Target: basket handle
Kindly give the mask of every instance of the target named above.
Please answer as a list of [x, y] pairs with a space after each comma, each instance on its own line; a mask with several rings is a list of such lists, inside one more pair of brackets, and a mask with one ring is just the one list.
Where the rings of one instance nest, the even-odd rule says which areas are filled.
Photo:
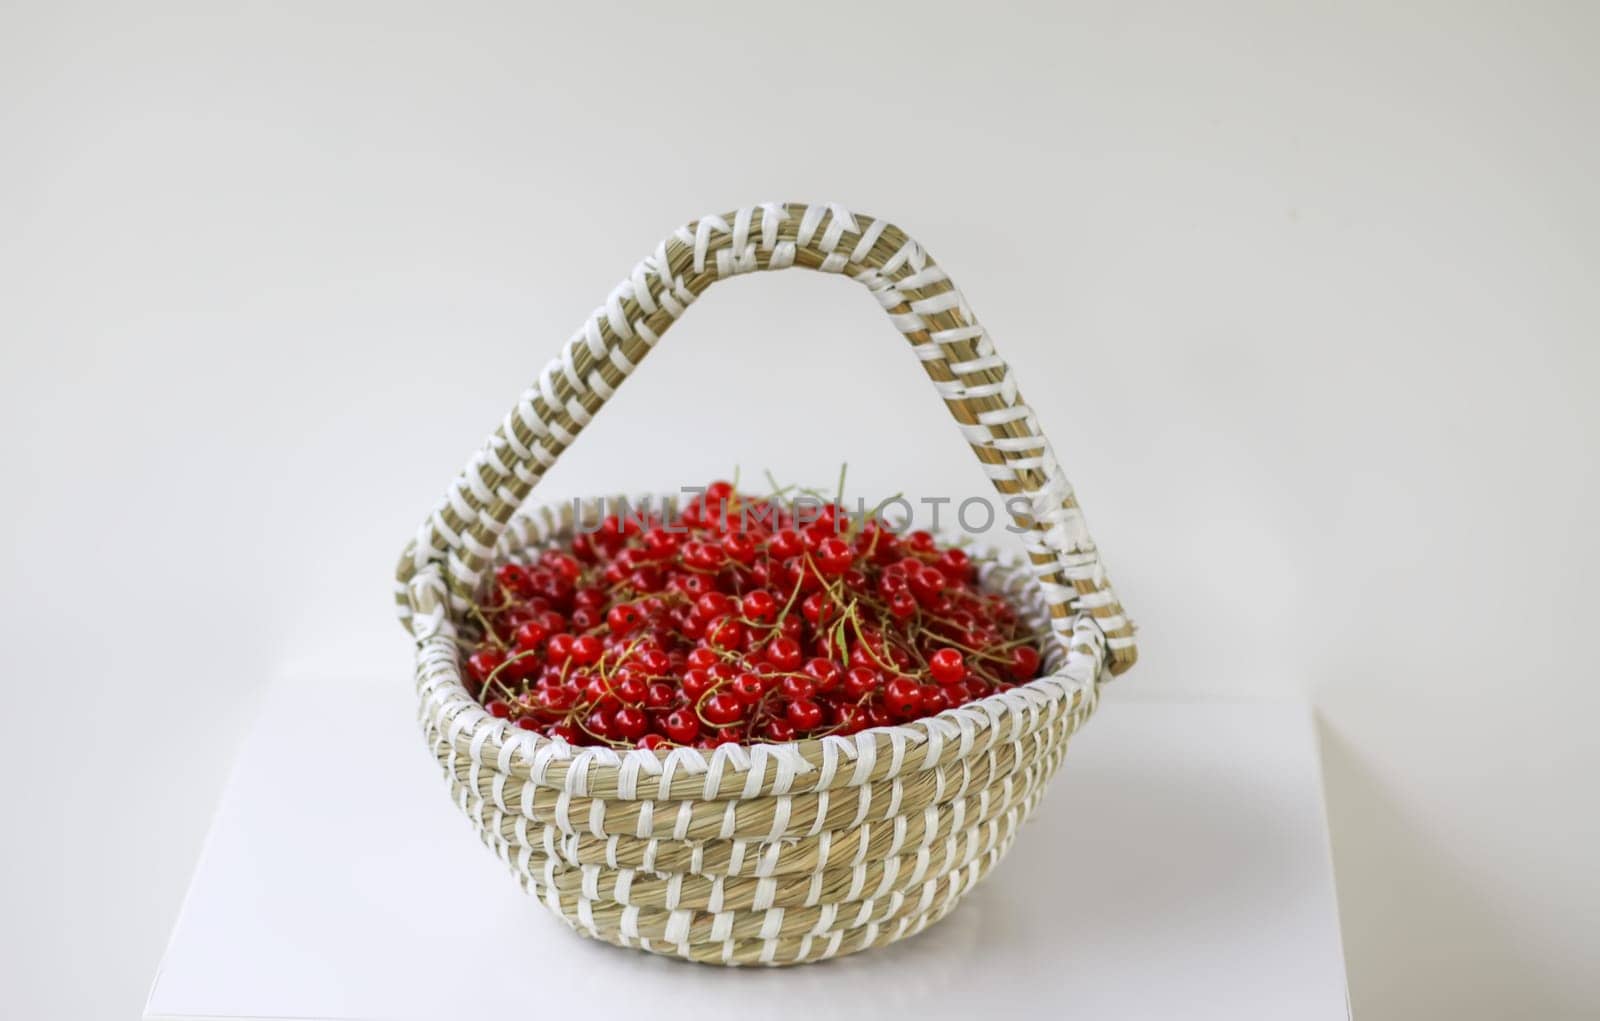
[[406, 550], [397, 570], [399, 610], [415, 634], [414, 615], [425, 611], [437, 620], [441, 594], [459, 610], [473, 596], [510, 519], [543, 475], [663, 334], [698, 296], [721, 277], [798, 266], [847, 276], [868, 287], [908, 341], [997, 491], [1005, 497], [1026, 496], [1029, 510], [1015, 515], [1059, 639], [1067, 646], [1079, 615], [1090, 614], [1106, 637], [1112, 674], [1126, 670], [1137, 658], [1132, 629], [1108, 580], [1071, 488], [1007, 366], [951, 281], [921, 246], [888, 222], [850, 213], [839, 205], [767, 204], [698, 220], [680, 228], [634, 269], [547, 367], [464, 470]]

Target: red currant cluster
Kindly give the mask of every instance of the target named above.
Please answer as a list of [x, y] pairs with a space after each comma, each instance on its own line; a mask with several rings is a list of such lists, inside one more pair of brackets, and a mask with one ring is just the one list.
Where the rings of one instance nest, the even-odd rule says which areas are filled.
[[481, 634], [465, 664], [464, 681], [492, 715], [574, 744], [651, 748], [786, 741], [861, 730], [930, 715], [1035, 678], [1041, 657], [1010, 603], [975, 586], [975, 571], [961, 549], [941, 547], [927, 531], [900, 536], [877, 518], [853, 519], [840, 504], [788, 505], [736, 493], [728, 482], [715, 482], [674, 519], [642, 514], [605, 517], [593, 533], [580, 532], [563, 548], [547, 549], [529, 564], [508, 563], [498, 568], [493, 601], [472, 610]]

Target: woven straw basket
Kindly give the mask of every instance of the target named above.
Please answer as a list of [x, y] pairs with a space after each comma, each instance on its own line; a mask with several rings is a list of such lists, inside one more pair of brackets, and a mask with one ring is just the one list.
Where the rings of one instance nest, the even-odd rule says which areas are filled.
[[[1100, 682], [1134, 663], [1133, 633], [1103, 570], [1070, 487], [1003, 361], [942, 269], [897, 227], [834, 206], [769, 204], [692, 222], [669, 237], [624, 280], [540, 375], [454, 483], [403, 554], [396, 579], [400, 617], [416, 641], [416, 686], [425, 736], [449, 780], [454, 799], [526, 888], [583, 935], [706, 963], [787, 965], [847, 954], [912, 935], [946, 915], [1006, 851], [1063, 757], [1067, 739], [1096, 707]], [[793, 266], [842, 274], [866, 286], [906, 338], [1007, 507], [1023, 504], [1025, 559], [983, 562], [980, 581], [1011, 596], [1040, 638], [1046, 675], [1013, 690], [903, 725], [786, 744], [658, 751], [579, 747], [512, 727], [486, 713], [460, 683], [457, 633], [496, 563], [572, 534], [575, 516], [598, 514], [596, 504], [521, 510], [537, 481], [687, 307], [720, 277]]]

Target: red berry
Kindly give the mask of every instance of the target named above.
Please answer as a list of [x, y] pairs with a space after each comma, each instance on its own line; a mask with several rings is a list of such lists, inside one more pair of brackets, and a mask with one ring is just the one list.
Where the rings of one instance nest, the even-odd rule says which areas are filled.
[[808, 661], [805, 667], [805, 672], [811, 679], [817, 691], [826, 692], [833, 690], [838, 684], [842, 676], [840, 668], [830, 660], [818, 658]]
[[912, 678], [905, 676], [897, 676], [889, 682], [884, 691], [885, 706], [895, 715], [904, 718], [914, 717], [920, 712], [922, 703], [921, 686]]
[[716, 685], [716, 679], [708, 670], [697, 668], [691, 668], [685, 672], [681, 680], [681, 687], [685, 696], [692, 700], [697, 700]]
[[705, 640], [711, 647], [726, 651], [739, 648], [745, 640], [745, 627], [733, 616], [724, 616], [711, 621], [706, 627]]
[[514, 564], [503, 564], [496, 570], [496, 578], [502, 588], [516, 596], [525, 598], [534, 594], [533, 585], [526, 569], [520, 565]]
[[628, 603], [622, 603], [611, 608], [607, 613], [606, 618], [607, 624], [611, 632], [616, 635], [625, 635], [633, 631], [643, 623], [643, 618], [637, 607]]
[[837, 613], [837, 606], [827, 592], [818, 592], [810, 594], [801, 604], [802, 612], [807, 621], [813, 625], [823, 625], [833, 620]]
[[1037, 649], [1028, 645], [1022, 645], [1012, 650], [1009, 666], [1009, 672], [1013, 678], [1019, 681], [1031, 680], [1037, 675], [1040, 659]]
[[546, 656], [550, 662], [559, 664], [568, 662], [573, 656], [574, 640], [573, 635], [563, 632], [551, 635], [546, 644]]
[[844, 703], [836, 706], [833, 715], [834, 725], [839, 733], [847, 735], [857, 733], [867, 725], [866, 714], [859, 704], [851, 703]]
[[745, 617], [754, 622], [765, 624], [769, 624], [776, 620], [780, 605], [775, 597], [768, 590], [756, 589], [744, 595], [741, 604], [742, 611]]
[[747, 672], [738, 675], [734, 680], [731, 687], [733, 693], [745, 706], [753, 706], [761, 700], [766, 691], [766, 687], [762, 677], [755, 673]]
[[645, 700], [649, 686], [646, 681], [639, 677], [631, 675], [624, 676], [619, 674], [614, 680], [613, 689], [617, 697], [627, 703], [637, 704]]
[[844, 689], [846, 696], [853, 700], [858, 700], [877, 690], [881, 684], [881, 676], [877, 670], [864, 666], [856, 666], [847, 671], [844, 682]]
[[647, 717], [642, 710], [631, 707], [625, 707], [615, 711], [611, 723], [611, 733], [620, 739], [634, 741], [644, 735], [648, 726]]
[[767, 737], [774, 742], [785, 743], [794, 740], [796, 733], [794, 726], [784, 719], [773, 719], [766, 725], [765, 732]]
[[820, 706], [815, 702], [808, 699], [801, 699], [789, 703], [785, 711], [785, 719], [798, 731], [807, 731], [816, 727], [822, 721], [822, 711]]
[[810, 678], [804, 675], [790, 675], [783, 678], [780, 685], [780, 690], [784, 697], [791, 700], [803, 700], [811, 698], [815, 692], [815, 684]]
[[685, 564], [699, 571], [716, 571], [727, 557], [720, 543], [715, 544], [697, 543], [685, 546], [683, 556]]
[[596, 709], [587, 716], [583, 724], [583, 729], [598, 738], [605, 739], [611, 737], [611, 721], [606, 711], [602, 709]]
[[686, 745], [691, 743], [699, 734], [701, 727], [700, 722], [693, 712], [687, 709], [679, 709], [671, 712], [663, 719], [661, 728], [666, 737], [676, 743]]
[[576, 581], [581, 572], [581, 566], [574, 557], [555, 551], [548, 551], [542, 558], [543, 563], [557, 575], [562, 580], [570, 583]]
[[563, 685], [541, 689], [536, 696], [536, 702], [540, 709], [551, 715], [556, 715], [562, 713], [576, 705], [580, 693], [575, 687]]
[[721, 542], [722, 548], [727, 558], [739, 564], [747, 566], [754, 562], [757, 552], [757, 547], [755, 542], [747, 536], [739, 533], [730, 533], [722, 538]]
[[521, 681], [538, 673], [540, 666], [538, 659], [535, 653], [525, 650], [518, 650], [507, 658], [501, 672], [503, 677], [515, 681]]
[[518, 728], [528, 730], [534, 730], [538, 729], [540, 725], [534, 717], [530, 716], [521, 716], [515, 722]]
[[833, 577], [843, 575], [851, 566], [854, 559], [853, 552], [845, 541], [836, 537], [829, 537], [819, 542], [815, 554], [815, 560], [819, 569], [823, 574]]
[[589, 635], [582, 635], [573, 640], [571, 644], [570, 657], [573, 662], [579, 665], [586, 666], [598, 662], [603, 652], [603, 647], [599, 639]]
[[908, 579], [911, 590], [923, 605], [928, 605], [937, 599], [942, 593], [946, 580], [944, 575], [938, 570], [930, 566], [922, 566], [910, 575]]
[[729, 615], [734, 611], [734, 604], [732, 599], [721, 592], [711, 591], [701, 596], [696, 600], [695, 611], [708, 620]]
[[635, 652], [630, 660], [643, 675], [650, 677], [657, 677], [664, 676], [671, 668], [670, 658], [663, 652], [656, 648], [642, 648]]
[[888, 596], [888, 607], [892, 615], [898, 619], [905, 620], [915, 615], [918, 609], [918, 603], [916, 598], [908, 589], [900, 589]]
[[768, 543], [768, 548], [771, 555], [780, 560], [786, 560], [797, 556], [804, 551], [804, 542], [798, 533], [791, 529], [783, 529], [775, 534]]
[[706, 700], [703, 710], [706, 720], [717, 725], [730, 724], [742, 718], [746, 708], [732, 692], [722, 691], [714, 694]]
[[567, 621], [561, 614], [552, 610], [547, 610], [539, 613], [536, 619], [549, 635], [567, 630]]
[[467, 674], [474, 680], [481, 684], [504, 662], [505, 656], [497, 650], [490, 648], [485, 648], [473, 653], [467, 660]]
[[514, 642], [520, 649], [536, 650], [543, 646], [551, 633], [540, 620], [529, 620], [518, 627], [514, 634]]
[[652, 709], [665, 709], [671, 706], [675, 697], [674, 686], [664, 682], [656, 682], [648, 685], [645, 696], [645, 705]]
[[942, 685], [950, 685], [962, 682], [967, 676], [967, 667], [959, 650], [944, 648], [933, 653], [928, 662], [929, 672], [935, 681]]
[[661, 591], [663, 585], [663, 580], [660, 572], [652, 566], [644, 566], [635, 570], [628, 575], [628, 585], [641, 592], [649, 593]]
[[636, 746], [639, 748], [649, 750], [655, 750], [664, 744], [667, 740], [662, 734], [656, 733], [648, 733], [637, 739]]
[[790, 637], [778, 637], [768, 644], [765, 653], [766, 659], [776, 668], [783, 671], [793, 671], [800, 667], [802, 660], [802, 651], [798, 642]]
[[582, 685], [583, 696], [585, 700], [593, 704], [594, 708], [610, 711], [618, 707], [620, 702], [609, 683], [602, 677], [595, 676], [587, 679]]
[[485, 707], [492, 717], [499, 719], [503, 719], [509, 717], [510, 713], [510, 707], [508, 703], [503, 700], [497, 699], [487, 703]]
[[935, 562], [935, 566], [943, 573], [948, 581], [953, 584], [964, 582], [968, 579], [970, 566], [967, 554], [959, 548], [952, 548], [944, 551]]

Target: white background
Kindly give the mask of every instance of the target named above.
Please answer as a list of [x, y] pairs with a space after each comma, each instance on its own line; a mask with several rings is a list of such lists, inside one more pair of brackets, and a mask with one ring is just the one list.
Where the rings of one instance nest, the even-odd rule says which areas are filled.
[[[1319, 711], [1352, 1002], [1359, 1018], [1581, 1016], [1599, 1009], [1596, 773], [1595, 536], [1600, 17], [1584, 3], [911, 5], [757, 5], [49, 4], [0, 8], [0, 402], [6, 710], [0, 968], [8, 1015], [127, 1018], [141, 1003], [238, 738], [264, 679], [298, 661], [392, 670], [395, 699], [409, 698], [407, 642], [389, 618], [389, 569], [407, 535], [519, 390], [637, 258], [680, 221], [760, 200], [838, 201], [903, 224], [951, 271], [1011, 362], [1073, 477], [1124, 600], [1143, 628], [1143, 658], [1114, 698], [1309, 694]], [[696, 308], [549, 477], [549, 495], [678, 485], [743, 468], [827, 485], [845, 458], [862, 495], [981, 493], [983, 481], [916, 365], [867, 295], [835, 279], [787, 273], [725, 283]]]

